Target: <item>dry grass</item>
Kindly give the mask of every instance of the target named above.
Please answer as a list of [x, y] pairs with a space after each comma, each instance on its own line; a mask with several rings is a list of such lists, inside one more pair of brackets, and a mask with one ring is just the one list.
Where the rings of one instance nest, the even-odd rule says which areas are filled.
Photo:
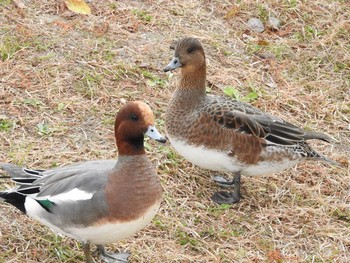
[[[173, 56], [168, 47], [173, 40], [185, 36], [199, 37], [205, 46], [208, 62], [208, 78], [213, 94], [223, 94], [222, 89], [228, 86], [236, 87], [244, 96], [254, 89], [259, 95], [254, 105], [306, 128], [325, 132], [344, 143], [350, 144], [349, 115], [350, 87], [350, 6], [348, 1], [317, 0], [313, 1], [284, 0], [258, 1], [198, 1], [167, 0], [149, 1], [95, 1], [91, 3], [93, 16], [78, 16], [61, 10], [57, 1], [27, 1], [28, 8], [22, 11], [14, 8], [10, 0], [0, 0], [0, 161], [41, 168], [100, 158], [113, 158], [117, 156], [113, 135], [114, 116], [123, 100], [142, 100], [150, 104], [156, 115], [160, 129], [163, 133], [163, 114], [174, 87], [177, 76], [166, 75], [161, 70]], [[304, 163], [295, 168], [276, 175], [254, 178], [243, 177], [243, 201], [232, 206], [217, 206], [208, 199], [216, 187], [210, 178], [214, 174], [193, 166], [177, 155], [171, 147], [148, 142], [148, 154], [158, 168], [164, 191], [164, 202], [152, 225], [128, 240], [108, 246], [112, 250], [127, 250], [132, 252], [131, 262], [350, 262], [350, 190], [349, 153], [323, 144], [315, 145], [321, 152], [343, 164], [342, 168], [316, 163]], [[1, 204], [0, 217], [0, 262], [80, 262], [84, 259], [79, 243], [67, 238], [56, 237], [49, 229], [22, 215], [9, 205]], [[250, 32], [244, 23], [251, 17], [259, 17], [265, 22], [269, 13], [275, 13], [284, 23], [279, 32], [268, 30], [260, 34]], [[1, 190], [10, 187], [11, 183], [1, 180]], [[232, 17], [224, 18], [232, 9], [237, 11]]]

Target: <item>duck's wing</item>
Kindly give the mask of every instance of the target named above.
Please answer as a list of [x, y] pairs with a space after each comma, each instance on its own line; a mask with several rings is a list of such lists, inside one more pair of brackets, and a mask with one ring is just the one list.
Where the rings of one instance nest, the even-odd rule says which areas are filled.
[[2, 163], [0, 164], [0, 168], [6, 171], [10, 176], [12, 180], [16, 182], [18, 188], [12, 189], [15, 191], [24, 195], [34, 195], [38, 197], [43, 196], [52, 196], [67, 192], [76, 188], [89, 188], [89, 181], [93, 180], [94, 177], [99, 179], [113, 169], [116, 163], [116, 160], [99, 160], [97, 161], [91, 161], [45, 170], [39, 170], [23, 168], [12, 164]]
[[208, 96], [209, 102], [204, 105], [206, 105], [205, 112], [211, 115], [213, 120], [218, 123], [223, 127], [227, 129], [233, 129], [237, 132], [251, 135], [258, 138], [262, 138], [266, 140], [267, 144], [290, 145], [295, 145], [309, 139], [318, 139], [328, 141], [329, 137], [325, 134], [313, 132], [308, 132], [296, 126], [277, 117], [265, 113], [249, 104], [224, 97]]

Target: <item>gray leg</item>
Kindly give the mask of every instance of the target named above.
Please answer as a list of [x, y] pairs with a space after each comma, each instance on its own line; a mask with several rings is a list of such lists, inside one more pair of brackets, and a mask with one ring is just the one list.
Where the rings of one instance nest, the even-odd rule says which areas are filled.
[[239, 202], [241, 198], [240, 189], [240, 184], [241, 176], [240, 172], [236, 173], [234, 176], [234, 178], [232, 182], [229, 182], [234, 185], [234, 190], [233, 192], [229, 192], [221, 191], [217, 192], [212, 195], [211, 200], [219, 204], [231, 204]]
[[82, 243], [84, 253], [86, 260], [87, 263], [94, 263], [94, 262], [91, 256], [90, 251], [90, 243], [88, 242], [86, 243]]
[[224, 187], [232, 187], [234, 184], [234, 179], [230, 181], [225, 178], [222, 176], [216, 175], [218, 176], [213, 176], [212, 178], [219, 186]]
[[100, 254], [100, 257], [103, 262], [110, 263], [126, 263], [128, 262], [128, 258], [130, 255], [130, 254], [126, 252], [118, 253], [107, 253], [102, 245], [97, 245], [97, 250]]

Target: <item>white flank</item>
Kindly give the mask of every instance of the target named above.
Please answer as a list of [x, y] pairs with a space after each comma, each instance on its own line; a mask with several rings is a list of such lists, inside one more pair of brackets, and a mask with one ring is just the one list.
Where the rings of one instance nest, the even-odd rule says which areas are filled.
[[38, 204], [38, 202], [31, 198], [27, 196], [25, 203], [25, 207], [28, 215], [37, 220], [41, 223], [49, 227], [55, 232], [62, 234], [80, 241], [86, 242], [88, 241], [92, 243], [102, 245], [108, 243], [113, 243], [131, 236], [148, 225], [152, 220], [155, 215], [159, 209], [160, 203], [157, 203], [148, 209], [148, 210], [142, 217], [132, 221], [128, 222], [116, 222], [82, 228], [72, 227], [71, 228], [64, 226], [66, 230], [62, 230], [59, 226], [54, 225], [46, 219], [53, 215], [50, 214]]
[[169, 139], [174, 148], [186, 159], [198, 166], [207, 169], [216, 171], [227, 172], [236, 172], [242, 169], [243, 167], [242, 165], [236, 158], [228, 156], [227, 153], [209, 149], [203, 146], [198, 146], [200, 147], [194, 146], [189, 144], [184, 141], [182, 141], [172, 138], [169, 135]]
[[248, 166], [242, 170], [242, 174], [244, 175], [251, 176], [257, 176], [276, 173], [292, 167], [296, 165], [296, 164], [300, 162], [300, 160], [296, 160], [284, 159], [277, 162], [270, 162], [264, 161], [257, 164]]
[[103, 244], [116, 242], [123, 239], [127, 238], [131, 236], [148, 225], [152, 220], [155, 215], [159, 209], [160, 203], [156, 203], [156, 204], [149, 208], [147, 212], [140, 218], [129, 222], [117, 222], [109, 223], [101, 225], [92, 226], [85, 228], [70, 228], [68, 231], [78, 239], [85, 242], [88, 241], [95, 244]]
[[53, 231], [57, 233], [67, 235], [65, 236], [71, 237], [77, 239], [77, 238], [69, 233], [67, 233], [60, 228], [52, 224], [48, 221], [45, 219], [52, 215], [46, 211], [37, 201], [32, 198], [28, 196], [27, 196], [25, 200], [25, 201], [24, 205], [28, 215], [36, 220], [52, 229]]
[[203, 146], [194, 146], [182, 141], [172, 138], [169, 135], [169, 139], [174, 148], [186, 159], [199, 167], [215, 171], [224, 172], [229, 172], [234, 173], [240, 170], [242, 175], [253, 176], [259, 176], [279, 172], [294, 166], [301, 161], [300, 159], [294, 160], [287, 159], [281, 160], [275, 162], [271, 161], [266, 161], [260, 162], [256, 164], [250, 165], [245, 164], [237, 160], [237, 158], [228, 155], [227, 153], [209, 149]]
[[42, 196], [35, 198], [38, 200], [43, 200], [47, 199], [54, 203], [65, 202], [78, 201], [83, 200], [87, 200], [91, 199], [94, 193], [84, 191], [77, 188], [75, 188], [67, 192], [56, 195], [51, 196], [51, 195], [46, 196]]

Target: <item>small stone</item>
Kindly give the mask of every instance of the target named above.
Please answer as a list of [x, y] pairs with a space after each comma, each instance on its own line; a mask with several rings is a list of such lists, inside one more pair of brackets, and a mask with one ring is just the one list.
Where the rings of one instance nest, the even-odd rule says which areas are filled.
[[260, 58], [265, 59], [270, 59], [275, 60], [276, 58], [274, 54], [270, 52], [262, 52], [257, 54]]
[[271, 16], [269, 18], [269, 25], [272, 29], [277, 30], [279, 30], [281, 26], [281, 21], [275, 17]]
[[250, 28], [252, 31], [260, 33], [264, 31], [265, 29], [263, 24], [260, 19], [256, 18], [250, 18], [247, 23], [247, 24]]
[[47, 14], [43, 14], [38, 17], [39, 24], [48, 24], [56, 22], [60, 17], [56, 15]]

